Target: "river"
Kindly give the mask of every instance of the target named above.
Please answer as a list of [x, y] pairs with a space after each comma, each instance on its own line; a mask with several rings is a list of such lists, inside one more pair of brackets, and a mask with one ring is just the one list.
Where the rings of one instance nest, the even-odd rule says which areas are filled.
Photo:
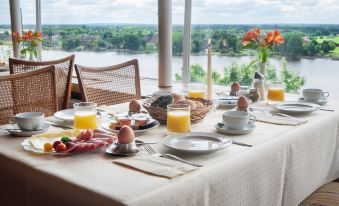
[[[302, 59], [298, 61], [288, 62], [288, 69], [297, 72], [306, 78], [306, 82], [305, 87], [320, 88], [331, 93], [331, 99], [339, 100], [339, 61], [318, 58], [316, 59]], [[112, 52], [75, 52], [76, 56], [76, 63], [89, 66], [104, 66], [121, 63], [121, 62], [133, 59], [139, 59], [140, 71], [142, 77], [157, 78], [158, 72], [158, 54], [131, 54]], [[240, 64], [250, 62], [253, 57], [239, 57], [217, 56], [212, 56], [212, 63], [213, 67], [220, 72], [222, 72], [224, 67], [232, 64], [232, 62], [236, 62]], [[56, 51], [45, 50], [47, 51], [43, 51], [43, 59], [53, 59], [63, 57], [71, 54], [74, 52]], [[174, 56], [172, 62], [173, 80], [175, 73], [181, 73], [182, 63], [182, 57]], [[205, 67], [207, 64], [207, 56], [191, 56], [191, 64], [200, 64]], [[270, 63], [274, 65], [279, 69], [281, 66], [281, 59], [271, 58]]]

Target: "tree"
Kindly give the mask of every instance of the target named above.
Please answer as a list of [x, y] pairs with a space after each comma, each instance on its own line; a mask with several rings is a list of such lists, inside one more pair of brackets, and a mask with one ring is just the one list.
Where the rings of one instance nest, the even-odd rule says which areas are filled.
[[203, 49], [203, 44], [202, 40], [196, 39], [194, 39], [193, 38], [192, 43], [191, 49], [192, 53], [200, 53]]
[[304, 34], [299, 32], [289, 32], [291, 33], [286, 33], [284, 36], [285, 42], [278, 47], [277, 50], [278, 51], [280, 50], [283, 56], [284, 56], [289, 59], [296, 60], [294, 59], [299, 59], [303, 53], [304, 49], [303, 48], [303, 38]]
[[124, 47], [125, 49], [134, 50], [134, 51], [138, 50], [141, 44], [141, 37], [136, 34], [126, 34], [123, 36], [124, 42]]
[[177, 55], [181, 55], [183, 51], [183, 36], [182, 32], [173, 32], [172, 38], [173, 44], [172, 50], [173, 54]]

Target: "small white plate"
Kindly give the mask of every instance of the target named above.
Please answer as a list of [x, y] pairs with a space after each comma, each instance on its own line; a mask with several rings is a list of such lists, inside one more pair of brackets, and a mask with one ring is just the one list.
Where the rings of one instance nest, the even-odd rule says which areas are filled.
[[[74, 119], [74, 109], [67, 109], [65, 110], [61, 110], [55, 113], [54, 112], [54, 117], [58, 119], [62, 120], [66, 122], [73, 123]], [[108, 114], [106, 110], [99, 108], [97, 110], [98, 116], [104, 116]]]
[[320, 109], [320, 106], [316, 104], [303, 102], [285, 102], [273, 106], [275, 110], [276, 109], [282, 113], [296, 115], [302, 115], [309, 114]]
[[199, 132], [191, 132], [193, 133], [188, 133], [172, 135], [166, 137], [162, 142], [162, 144], [174, 150], [187, 153], [198, 154], [207, 154], [215, 152], [224, 149], [228, 147], [232, 144], [232, 140], [223, 136], [219, 134]]
[[[115, 133], [119, 132], [119, 130], [115, 130], [110, 128], [110, 122], [113, 121], [108, 118], [101, 118], [98, 120], [98, 124], [104, 129], [112, 132], [117, 132]], [[158, 127], [160, 124], [157, 120], [155, 124], [155, 125], [151, 127], [146, 129], [134, 130], [134, 133], [137, 134], [141, 134], [151, 130]]]
[[256, 125], [254, 123], [250, 122], [244, 129], [240, 130], [235, 130], [227, 129], [224, 124], [225, 123], [218, 123], [216, 126], [217, 131], [224, 134], [237, 135], [243, 135], [248, 134], [254, 131], [256, 127]]
[[303, 97], [299, 97], [298, 101], [300, 102], [304, 102], [313, 103], [323, 106], [324, 105], [328, 102], [328, 98], [324, 97], [323, 97], [317, 101], [315, 102], [306, 101]]
[[116, 148], [117, 148], [117, 143], [113, 143], [111, 146], [106, 149], [106, 153], [112, 155], [117, 156], [121, 156], [125, 157], [128, 156], [132, 156], [136, 155], [139, 151], [139, 147], [138, 149], [137, 147], [133, 149], [128, 153], [123, 153], [119, 152]]
[[23, 137], [29, 137], [33, 135], [40, 134], [47, 132], [48, 129], [51, 125], [45, 122], [40, 130], [36, 130], [32, 131], [28, 130], [22, 130], [15, 124], [11, 124], [6, 128], [9, 133], [14, 136]]
[[228, 96], [222, 97], [222, 96], [218, 98], [218, 107], [223, 108], [233, 108], [237, 106], [237, 101], [239, 97], [235, 96]]

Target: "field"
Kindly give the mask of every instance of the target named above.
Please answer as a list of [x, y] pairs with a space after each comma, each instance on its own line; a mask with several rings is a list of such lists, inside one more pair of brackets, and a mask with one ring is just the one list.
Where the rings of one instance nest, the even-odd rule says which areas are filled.
[[321, 37], [317, 37], [317, 42], [320, 43], [321, 43], [325, 40], [329, 41], [333, 41], [337, 44], [339, 44], [339, 36], [319, 36]]

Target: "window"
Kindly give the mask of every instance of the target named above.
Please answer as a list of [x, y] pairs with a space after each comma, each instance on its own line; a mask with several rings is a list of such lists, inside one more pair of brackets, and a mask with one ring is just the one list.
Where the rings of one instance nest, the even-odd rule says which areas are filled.
[[133, 59], [139, 59], [141, 77], [157, 78], [158, 59], [157, 52], [157, 0], [129, 1], [124, 0], [108, 1], [92, 1], [74, 0], [72, 1], [42, 1], [42, 27], [44, 38], [42, 59], [53, 59], [66, 56], [75, 53], [76, 55], [75, 63], [90, 66], [104, 66], [116, 64]]
[[[266, 77], [274, 79], [272, 72], [279, 76], [283, 67], [286, 66], [289, 73], [294, 72], [301, 77], [305, 77], [304, 87], [311, 87], [320, 88], [330, 92], [333, 99], [339, 99], [337, 79], [339, 79], [339, 61], [335, 61], [339, 56], [339, 50], [338, 1], [315, 2], [303, 1], [285, 1], [281, 0], [273, 1], [252, 0], [238, 1], [212, 0], [205, 0], [201, 1], [192, 1], [192, 21], [191, 44], [191, 80], [198, 81], [202, 70], [206, 70], [207, 64], [206, 50], [208, 38], [212, 38], [212, 48], [213, 52], [212, 67], [215, 72], [213, 76], [216, 83], [228, 86], [232, 81], [240, 81], [246, 85], [251, 85], [253, 71], [245, 70], [254, 57], [249, 52], [242, 49], [241, 39], [245, 32], [256, 27], [261, 27], [264, 33], [270, 30], [279, 29], [285, 39], [285, 43], [275, 49], [275, 55], [269, 61], [270, 72]], [[302, 80], [295, 77], [294, 82], [300, 86], [302, 85]], [[287, 62], [282, 61], [281, 57], [285, 57]], [[293, 93], [293, 84], [290, 89]], [[288, 77], [290, 81], [293, 79]]]
[[11, 49], [12, 43], [11, 35], [10, 18], [9, 1], [5, 0], [0, 0], [0, 6], [1, 4], [0, 11], [0, 56], [0, 60], [4, 60], [7, 61], [9, 56], [10, 58], [12, 55], [12, 47]]

